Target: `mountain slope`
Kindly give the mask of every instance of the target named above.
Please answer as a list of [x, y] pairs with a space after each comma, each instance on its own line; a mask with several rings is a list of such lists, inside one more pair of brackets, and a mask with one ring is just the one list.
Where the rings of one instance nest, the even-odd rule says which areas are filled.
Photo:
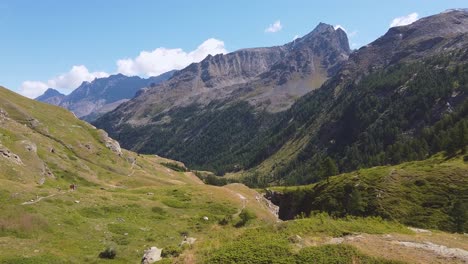
[[[234, 215], [246, 208], [256, 213], [258, 223], [274, 223], [276, 218], [259, 202], [254, 202], [256, 192], [241, 185], [222, 187], [206, 186], [190, 172], [180, 172], [169, 169], [169, 164], [184, 165], [178, 162], [154, 156], [143, 156], [123, 149], [103, 132], [78, 119], [70, 112], [62, 108], [31, 100], [0, 87], [0, 211], [0, 263], [72, 263], [99, 262], [98, 253], [111, 246], [118, 251], [116, 263], [128, 263], [140, 260], [147, 245], [177, 248], [186, 233], [202, 241], [214, 233], [209, 230], [223, 217]], [[70, 184], [76, 184], [76, 191], [69, 188]], [[246, 200], [253, 201], [246, 205]]]
[[137, 76], [128, 77], [121, 74], [113, 75], [103, 78], [98, 78], [90, 82], [84, 82], [71, 93], [68, 95], [60, 97], [60, 100], [56, 99], [52, 100], [46, 98], [50, 97], [50, 89], [43, 95], [35, 99], [36, 100], [61, 106], [71, 111], [80, 118], [91, 121], [103, 114], [112, 110], [122, 103], [134, 97], [139, 90], [145, 87], [154, 86], [171, 78], [175, 71], [171, 71], [160, 75], [144, 79]]
[[148, 90], [94, 122], [95, 125], [106, 130], [126, 147], [145, 153], [154, 153], [182, 160], [192, 167], [219, 171], [235, 169], [243, 157], [231, 158], [232, 154], [250, 142], [258, 134], [270, 127], [275, 118], [275, 113], [288, 109], [295, 100], [308, 92], [317, 88], [328, 78], [336, 73], [350, 52], [346, 34], [340, 29], [335, 30], [331, 25], [320, 24], [310, 34], [280, 47], [247, 49], [224, 55], [209, 56], [203, 61], [191, 65], [175, 74], [173, 78], [152, 89]]
[[341, 217], [345, 215], [366, 216], [378, 216], [388, 219], [396, 220], [407, 225], [421, 228], [438, 229], [461, 233], [468, 229], [468, 221], [459, 218], [465, 213], [461, 212], [457, 217], [456, 209], [468, 206], [468, 177], [468, 163], [460, 156], [448, 159], [442, 155], [437, 155], [425, 160], [405, 163], [394, 166], [384, 166], [358, 170], [353, 172], [332, 177], [327, 180], [308, 186], [281, 188], [276, 188], [280, 192], [270, 192], [271, 199], [280, 206], [279, 215], [281, 219], [292, 219], [296, 216], [302, 214], [308, 215], [316, 211], [322, 211], [334, 216]]
[[410, 25], [391, 29], [381, 38], [352, 54], [347, 63], [340, 72], [317, 91], [309, 94], [298, 101], [271, 130], [262, 135], [256, 148], [256, 155], [246, 167], [255, 167], [250, 173], [252, 180], [259, 175], [268, 176], [265, 182], [275, 182], [304, 183], [316, 181], [327, 174], [323, 169], [325, 160], [330, 157], [336, 162], [340, 171], [348, 171], [363, 167], [390, 164], [397, 164], [403, 161], [421, 159], [440, 151], [446, 150], [451, 153], [461, 150], [466, 146], [467, 106], [467, 69], [466, 59], [468, 55], [468, 12], [456, 10], [421, 19]]

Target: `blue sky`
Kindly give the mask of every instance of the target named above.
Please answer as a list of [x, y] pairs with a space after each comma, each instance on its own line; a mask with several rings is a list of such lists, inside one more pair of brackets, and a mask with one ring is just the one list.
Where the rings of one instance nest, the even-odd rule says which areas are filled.
[[[129, 75], [152, 75], [173, 67], [180, 68], [193, 61], [197, 61], [209, 53], [230, 52], [241, 48], [280, 45], [290, 41], [297, 35], [301, 36], [308, 33], [320, 22], [343, 26], [348, 33], [352, 47], [358, 47], [366, 44], [385, 33], [393, 19], [416, 13], [419, 18], [444, 11], [450, 8], [468, 7], [466, 0], [434, 1], [411, 0], [383, 1], [305, 1], [262, 1], [210, 1], [206, 0], [192, 1], [100, 1], [92, 0], [70, 1], [46, 0], [37, 1], [15, 0], [0, 0], [0, 34], [1, 38], [0, 55], [0, 85], [34, 98], [47, 87], [54, 86], [64, 92], [69, 92], [82, 81], [120, 72]], [[276, 30], [265, 30], [276, 23]], [[140, 56], [141, 51], [148, 51]]]

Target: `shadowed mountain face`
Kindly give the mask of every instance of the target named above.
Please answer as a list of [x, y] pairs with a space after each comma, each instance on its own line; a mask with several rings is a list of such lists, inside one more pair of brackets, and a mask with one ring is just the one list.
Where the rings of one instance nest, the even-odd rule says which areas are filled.
[[92, 121], [101, 115], [114, 109], [119, 105], [134, 97], [137, 92], [141, 89], [148, 86], [154, 86], [172, 77], [175, 71], [171, 71], [158, 76], [145, 79], [135, 76], [129, 77], [121, 74], [113, 75], [108, 77], [95, 79], [91, 82], [84, 82], [69, 95], [55, 95], [57, 91], [51, 89], [47, 90], [45, 94], [35, 99], [36, 100], [52, 104], [61, 106], [68, 109], [80, 118], [88, 121]]
[[121, 141], [125, 146], [139, 151], [164, 155], [181, 155], [187, 161], [203, 148], [212, 149], [211, 154], [201, 158], [205, 161], [193, 161], [191, 165], [211, 162], [232, 151], [232, 143], [239, 147], [251, 139], [255, 134], [269, 126], [275, 113], [288, 109], [296, 99], [317, 88], [326, 80], [335, 74], [348, 57], [350, 51], [346, 34], [340, 29], [335, 30], [332, 26], [321, 23], [308, 35], [289, 43], [278, 47], [244, 49], [224, 55], [209, 56], [199, 63], [194, 63], [176, 73], [171, 79], [141, 93], [136, 97], [96, 121], [95, 125], [104, 128]]

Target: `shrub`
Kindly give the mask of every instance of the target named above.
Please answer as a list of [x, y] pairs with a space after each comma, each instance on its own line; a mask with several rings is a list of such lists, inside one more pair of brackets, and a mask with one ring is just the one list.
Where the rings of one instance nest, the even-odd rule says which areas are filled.
[[161, 256], [165, 258], [172, 257], [177, 257], [182, 253], [182, 249], [181, 247], [173, 246], [169, 246], [165, 248], [164, 247], [161, 253]]
[[99, 253], [99, 258], [106, 259], [113, 259], [115, 258], [117, 253], [115, 249], [113, 248], [108, 247], [103, 251]]
[[256, 215], [252, 212], [249, 210], [245, 209], [239, 214], [240, 220], [240, 221], [236, 223], [235, 227], [241, 227], [246, 225], [248, 221], [252, 220], [256, 218]]
[[162, 163], [160, 164], [168, 168], [178, 172], [186, 172], [189, 170], [183, 166], [179, 165], [179, 164], [167, 162], [168, 163]]
[[232, 221], [232, 217], [231, 215], [227, 215], [220, 220], [218, 222], [219, 225], [223, 225], [223, 226], [228, 224]]

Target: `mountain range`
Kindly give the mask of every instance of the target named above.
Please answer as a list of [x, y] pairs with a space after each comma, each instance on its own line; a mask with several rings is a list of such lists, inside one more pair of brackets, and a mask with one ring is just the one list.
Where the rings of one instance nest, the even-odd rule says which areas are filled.
[[84, 82], [68, 95], [64, 95], [55, 90], [50, 88], [42, 95], [36, 98], [36, 100], [63, 107], [73, 112], [78, 117], [85, 120], [90, 121], [94, 120], [101, 115], [114, 109], [119, 105], [134, 97], [139, 90], [145, 87], [152, 87], [170, 78], [176, 71], [171, 71], [154, 77], [150, 77], [146, 79], [135, 76], [130, 77], [120, 74], [112, 75], [108, 77], [98, 78], [90, 82]]
[[[98, 120], [94, 124], [108, 131], [127, 147], [146, 153], [156, 153], [169, 156], [176, 155], [190, 165], [204, 165], [197, 161], [190, 160], [198, 153], [204, 164], [213, 162], [232, 150], [234, 145], [243, 145], [261, 131], [270, 126], [272, 116], [289, 108], [300, 97], [318, 88], [329, 78], [334, 75], [347, 59], [350, 52], [347, 38], [344, 31], [322, 23], [307, 35], [282, 46], [267, 48], [259, 48], [245, 49], [224, 55], [209, 56], [199, 63], [194, 63], [176, 73], [171, 79], [141, 93], [132, 100], [122, 105], [112, 112]], [[211, 153], [206, 155], [205, 149], [210, 149]]]
[[[410, 25], [390, 28], [386, 34], [356, 51], [350, 51], [345, 31], [322, 23], [307, 35], [282, 46], [267, 48], [246, 49], [223, 55], [209, 56], [199, 63], [194, 63], [176, 73], [171, 79], [143, 92], [95, 121], [95, 125], [107, 131], [127, 148], [144, 153], [153, 153], [180, 160], [193, 168], [215, 171], [219, 175], [234, 171], [232, 177], [251, 178], [256, 185], [259, 178], [266, 184], [305, 183], [316, 181], [324, 175], [322, 168], [326, 158], [330, 156], [340, 172], [378, 165], [397, 164], [403, 161], [419, 159], [448, 148], [449, 132], [466, 125], [466, 114], [461, 106], [466, 105], [465, 67], [468, 41], [468, 12], [462, 8], [423, 18]], [[433, 127], [444, 120], [446, 114], [450, 114], [455, 123]]]

